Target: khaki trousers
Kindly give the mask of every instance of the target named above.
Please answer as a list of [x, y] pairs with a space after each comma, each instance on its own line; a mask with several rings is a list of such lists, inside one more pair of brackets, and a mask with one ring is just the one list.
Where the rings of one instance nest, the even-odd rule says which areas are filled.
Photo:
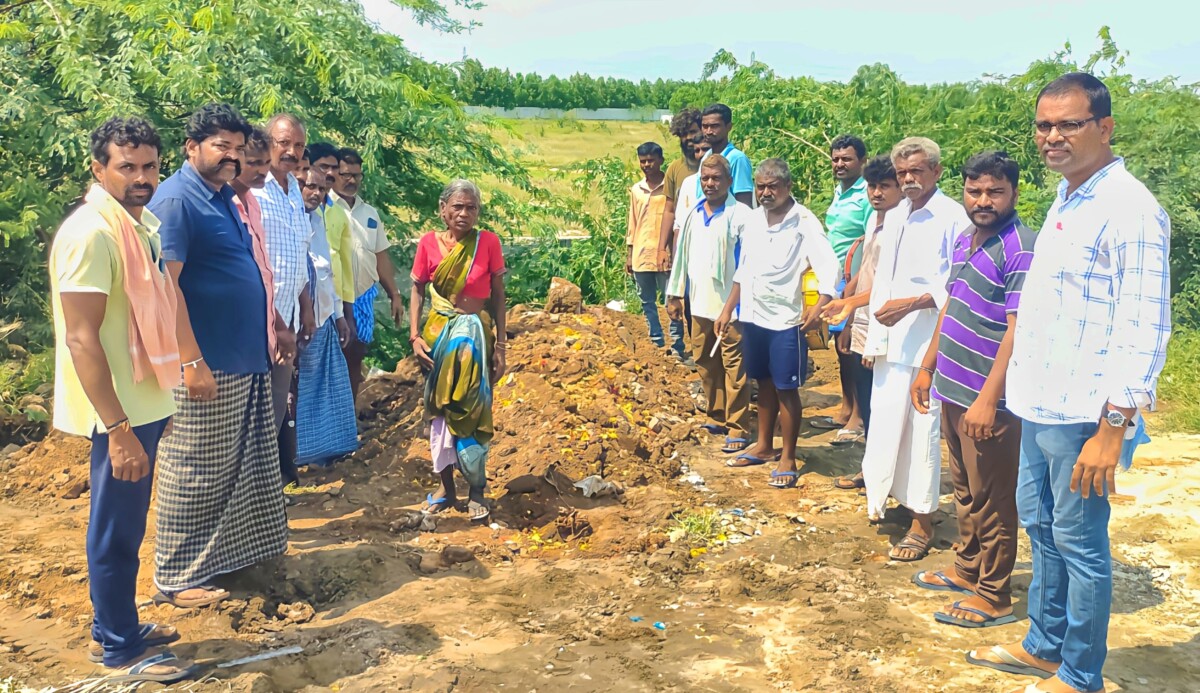
[[731, 324], [715, 355], [709, 356], [716, 341], [713, 320], [692, 315], [689, 343], [693, 358], [697, 365], [707, 402], [707, 412], [711, 423], [729, 428], [729, 436], [753, 440], [756, 429], [750, 413], [750, 394], [741, 349], [741, 328], [736, 322]]

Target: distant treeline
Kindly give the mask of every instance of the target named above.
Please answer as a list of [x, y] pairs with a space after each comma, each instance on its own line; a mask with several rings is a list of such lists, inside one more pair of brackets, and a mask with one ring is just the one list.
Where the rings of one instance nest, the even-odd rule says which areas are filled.
[[624, 79], [575, 74], [565, 78], [554, 76], [545, 77], [532, 73], [516, 73], [492, 67], [486, 68], [473, 58], [451, 67], [449, 77], [451, 91], [460, 102], [468, 105], [506, 108], [533, 107], [564, 109], [635, 108], [669, 109], [672, 97], [678, 89], [692, 86], [690, 81], [658, 79], [652, 82], [644, 79], [638, 82]]

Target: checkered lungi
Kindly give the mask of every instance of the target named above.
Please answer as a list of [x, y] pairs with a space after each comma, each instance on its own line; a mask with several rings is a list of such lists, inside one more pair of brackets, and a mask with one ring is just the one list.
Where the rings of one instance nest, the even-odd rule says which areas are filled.
[[284, 553], [287, 547], [288, 530], [279, 464], [269, 373], [242, 375], [214, 372], [218, 398], [204, 403], [189, 398], [185, 387], [173, 391], [177, 409], [171, 434], [160, 443], [157, 464], [157, 536], [155, 546], [155, 585], [164, 592], [176, 592], [206, 584], [214, 577]]
[[353, 311], [358, 341], [369, 345], [373, 340], [375, 324], [374, 303], [379, 291], [378, 284], [374, 284], [360, 296], [356, 300], [353, 305]]
[[340, 347], [335, 321], [331, 318], [316, 331], [311, 342], [300, 354], [295, 415], [297, 442], [297, 466], [311, 465], [329, 466], [338, 458], [353, 452], [358, 449], [357, 420], [347, 364]]

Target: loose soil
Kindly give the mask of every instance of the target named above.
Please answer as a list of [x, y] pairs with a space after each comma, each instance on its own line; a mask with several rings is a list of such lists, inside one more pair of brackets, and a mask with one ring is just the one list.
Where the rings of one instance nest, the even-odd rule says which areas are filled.
[[[1032, 681], [967, 666], [964, 650], [1022, 638], [1027, 623], [977, 631], [936, 624], [931, 614], [947, 600], [910, 584], [913, 571], [950, 567], [955, 529], [949, 495], [943, 495], [934, 553], [915, 565], [890, 562], [885, 553], [905, 528], [896, 510], [879, 526], [868, 525], [860, 496], [831, 488], [831, 477], [855, 470], [863, 447], [833, 448], [832, 432], [802, 431], [803, 472], [798, 490], [778, 491], [766, 486], [767, 468], [727, 469], [715, 439], [698, 432], [697, 377], [646, 339], [642, 317], [589, 308], [579, 315], [553, 315], [517, 307], [510, 318], [510, 373], [496, 385], [496, 435], [490, 465], [493, 526], [472, 525], [458, 510], [438, 515], [435, 528], [422, 530], [418, 505], [434, 488], [420, 400], [420, 373], [412, 362], [369, 382], [359, 399], [363, 449], [331, 469], [307, 472], [289, 513], [292, 535], [287, 555], [225, 578], [235, 597], [218, 607], [192, 612], [146, 604], [143, 620], [176, 624], [184, 636], [176, 652], [212, 664], [295, 645], [302, 653], [208, 672], [179, 691], [741, 691], [745, 690], [1006, 691]], [[1200, 509], [1200, 436], [1164, 435], [1142, 448], [1134, 469], [1119, 476], [1111, 527], [1116, 565], [1114, 611], [1109, 638], [1108, 691], [1200, 691]], [[83, 542], [87, 518], [87, 443], [55, 435], [0, 462], [0, 531], [6, 551], [0, 559], [0, 674], [32, 686], [60, 686], [103, 673], [85, 660], [91, 613]], [[820, 352], [805, 396], [806, 414], [833, 413], [837, 388], [831, 352]], [[572, 484], [593, 474], [618, 484], [619, 490], [587, 499]], [[1024, 542], [1014, 583], [1022, 616], [1031, 575]], [[143, 600], [152, 593], [149, 567], [138, 581]], [[153, 521], [142, 564], [152, 565]]]

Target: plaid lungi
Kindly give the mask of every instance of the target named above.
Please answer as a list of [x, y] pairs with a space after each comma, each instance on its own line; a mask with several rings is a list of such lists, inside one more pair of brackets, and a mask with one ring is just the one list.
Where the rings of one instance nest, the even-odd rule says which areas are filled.
[[298, 372], [298, 384], [296, 406], [297, 465], [328, 466], [337, 458], [355, 451], [358, 447], [356, 414], [346, 361], [339, 344], [335, 320], [331, 318], [316, 331], [311, 342], [301, 354]]
[[375, 324], [374, 304], [378, 293], [378, 284], [375, 284], [356, 299], [353, 305], [353, 311], [358, 341], [364, 344], [370, 344], [373, 340]]
[[204, 403], [189, 398], [185, 387], [175, 388], [174, 397], [177, 408], [172, 433], [160, 443], [157, 465], [157, 535], [155, 547], [155, 585], [164, 592], [175, 592], [203, 585], [214, 577], [284, 553], [287, 547], [288, 530], [280, 472], [269, 373], [238, 375], [214, 372], [218, 398]]

